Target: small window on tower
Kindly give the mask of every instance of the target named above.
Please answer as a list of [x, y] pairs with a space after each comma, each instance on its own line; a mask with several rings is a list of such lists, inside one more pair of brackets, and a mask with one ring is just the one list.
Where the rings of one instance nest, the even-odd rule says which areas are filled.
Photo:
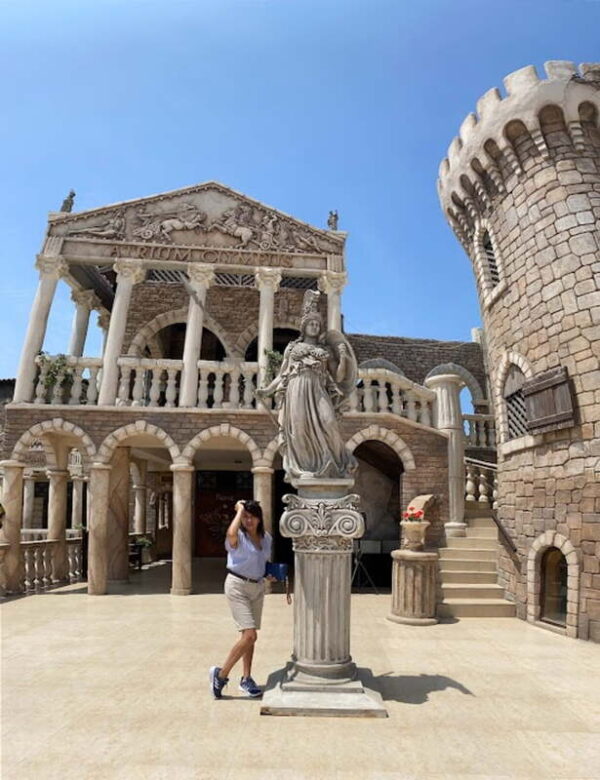
[[525, 380], [523, 372], [514, 364], [510, 366], [504, 387], [503, 393], [506, 405], [508, 428], [508, 438], [513, 439], [524, 435], [528, 433], [526, 407], [523, 392], [523, 387]]
[[500, 281], [500, 273], [493, 243], [489, 233], [487, 230], [483, 233], [482, 240], [482, 244], [483, 252], [487, 267], [488, 277], [492, 287], [495, 287]]

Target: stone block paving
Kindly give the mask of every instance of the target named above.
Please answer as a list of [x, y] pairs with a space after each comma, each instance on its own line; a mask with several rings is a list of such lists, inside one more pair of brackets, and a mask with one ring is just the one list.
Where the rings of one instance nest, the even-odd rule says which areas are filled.
[[[220, 663], [236, 636], [220, 589], [222, 562], [197, 560], [195, 567], [196, 594], [186, 597], [169, 596], [170, 563], [163, 563], [131, 575], [131, 584], [114, 587], [111, 595], [90, 598], [79, 583], [52, 592], [6, 602], [2, 607], [2, 780], [134, 779], [301, 778], [600, 778], [600, 646], [560, 636], [515, 619], [470, 619], [428, 627], [408, 627], [386, 621], [390, 595], [356, 594], [352, 597], [352, 652], [359, 666], [370, 667], [388, 708], [389, 719], [281, 718], [259, 716], [259, 701], [244, 699], [232, 680], [222, 701], [213, 701], [207, 689], [208, 666]], [[255, 677], [260, 684], [286, 661], [291, 650], [292, 612], [281, 593], [268, 594], [255, 661]]]

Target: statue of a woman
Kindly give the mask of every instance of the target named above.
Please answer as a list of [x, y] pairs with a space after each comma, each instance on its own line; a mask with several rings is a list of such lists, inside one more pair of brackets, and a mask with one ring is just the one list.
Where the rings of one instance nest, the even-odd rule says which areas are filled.
[[307, 478], [350, 478], [357, 467], [356, 459], [346, 449], [339, 429], [339, 419], [344, 401], [354, 388], [357, 375], [356, 360], [351, 347], [341, 332], [332, 330], [322, 335], [322, 323], [318, 308], [319, 292], [307, 291], [303, 305], [300, 337], [287, 345], [279, 373], [267, 387], [257, 390], [258, 398], [275, 395], [279, 412], [279, 424], [284, 467], [288, 480]]

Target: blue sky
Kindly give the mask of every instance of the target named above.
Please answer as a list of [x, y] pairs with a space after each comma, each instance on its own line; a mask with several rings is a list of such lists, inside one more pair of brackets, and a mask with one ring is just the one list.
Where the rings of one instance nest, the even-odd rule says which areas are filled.
[[[501, 4], [476, 0], [361, 0], [2, 0], [0, 35], [3, 111], [0, 135], [2, 152], [3, 294], [0, 377], [15, 373], [37, 277], [33, 263], [42, 239], [47, 211], [57, 209], [71, 186], [77, 191], [76, 211], [214, 179], [318, 226], [324, 226], [329, 208], [340, 211], [340, 228], [350, 232], [346, 254], [351, 281], [343, 297], [347, 331], [430, 338], [470, 340], [470, 329], [480, 321], [470, 264], [441, 215], [435, 188], [438, 165], [465, 115], [474, 109], [477, 98], [514, 69], [552, 59], [600, 61], [600, 2], [596, 0], [506, 0]], [[53, 353], [67, 351], [72, 308], [65, 285], [60, 284], [44, 349]], [[92, 324], [87, 355], [99, 349], [98, 329]]]

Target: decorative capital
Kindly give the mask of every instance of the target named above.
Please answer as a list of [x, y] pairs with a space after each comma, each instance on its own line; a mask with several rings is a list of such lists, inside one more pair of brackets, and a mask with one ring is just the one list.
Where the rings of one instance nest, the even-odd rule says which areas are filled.
[[104, 309], [99, 310], [97, 325], [103, 330], [107, 331], [109, 326], [110, 320], [110, 313]]
[[186, 271], [192, 285], [208, 289], [213, 282], [215, 274], [214, 267], [208, 265], [195, 263], [191, 263], [187, 265]]
[[347, 551], [352, 548], [352, 539], [361, 537], [364, 532], [364, 520], [358, 509], [360, 500], [358, 495], [350, 494], [338, 499], [307, 499], [289, 493], [282, 498], [287, 507], [280, 520], [280, 531], [282, 536], [294, 538], [294, 550], [333, 552]]
[[131, 260], [119, 258], [115, 261], [113, 268], [117, 275], [117, 285], [123, 281], [131, 281], [132, 284], [136, 284], [143, 281], [145, 277], [145, 268], [138, 262]]
[[257, 269], [255, 276], [256, 282], [259, 289], [260, 290], [264, 288], [272, 288], [273, 291], [277, 290], [282, 278], [282, 274], [278, 269], [262, 267]]
[[45, 276], [54, 277], [57, 279], [67, 275], [69, 270], [68, 265], [62, 258], [56, 257], [51, 257], [43, 255], [39, 255], [35, 265], [41, 275]]
[[81, 289], [73, 289], [71, 292], [71, 299], [76, 305], [84, 307], [90, 310], [98, 308], [100, 305], [99, 301], [92, 289], [79, 290]]
[[318, 279], [318, 286], [320, 291], [328, 295], [334, 292], [341, 292], [344, 288], [347, 282], [347, 274], [338, 272], [327, 271]]

